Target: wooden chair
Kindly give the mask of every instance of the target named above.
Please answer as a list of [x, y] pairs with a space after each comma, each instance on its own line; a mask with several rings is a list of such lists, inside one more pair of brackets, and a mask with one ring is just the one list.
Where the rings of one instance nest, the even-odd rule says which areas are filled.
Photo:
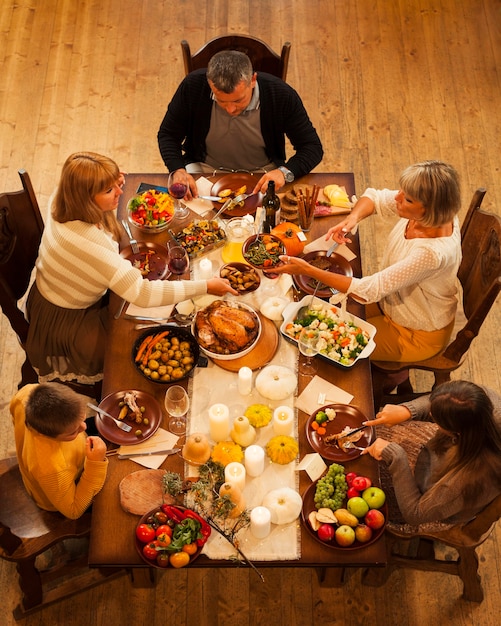
[[[379, 407], [385, 401], [400, 402], [416, 396], [408, 378], [408, 370], [415, 369], [431, 371], [435, 375], [433, 387], [450, 380], [451, 373], [461, 365], [473, 340], [477, 336], [488, 313], [494, 304], [501, 289], [501, 218], [495, 214], [479, 209], [486, 190], [479, 187], [474, 194], [461, 228], [462, 248], [462, 261], [458, 271], [458, 277], [462, 287], [465, 322], [451, 343], [439, 354], [426, 360], [414, 362], [394, 362], [372, 361], [375, 406]], [[397, 385], [397, 395], [385, 395]]]
[[16, 564], [22, 599], [13, 612], [15, 618], [20, 619], [48, 605], [123, 574], [125, 570], [110, 568], [102, 569], [90, 569], [87, 564], [87, 557], [85, 553], [75, 560], [68, 560], [44, 571], [38, 568], [37, 557], [46, 551], [57, 546], [64, 555], [63, 541], [72, 538], [82, 538], [90, 536], [91, 513], [86, 513], [77, 520], [68, 519], [57, 513], [47, 512], [38, 508], [25, 490], [16, 458], [0, 460], [0, 558]]
[[181, 45], [186, 76], [196, 69], [206, 68], [211, 57], [216, 53], [222, 50], [235, 50], [246, 53], [251, 60], [254, 70], [269, 73], [278, 77], [285, 81], [286, 79], [291, 46], [290, 42], [284, 43], [280, 55], [273, 51], [263, 40], [247, 35], [226, 35], [217, 37], [209, 41], [192, 55], [189, 44], [186, 40], [181, 40]]
[[[23, 190], [0, 194], [0, 306], [24, 349], [28, 334], [29, 325], [18, 305], [18, 301], [24, 296], [30, 285], [31, 276], [38, 255], [38, 251], [44, 227], [37, 200], [28, 173], [24, 170], [19, 170]], [[102, 383], [89, 385], [71, 381], [67, 382], [59, 381], [71, 387], [79, 393], [100, 399]], [[21, 370], [20, 388], [28, 383], [38, 382], [38, 377], [26, 354]]]
[[[374, 568], [364, 571], [362, 580], [364, 584], [371, 586], [379, 586], [385, 583], [393, 571], [398, 568], [413, 569], [428, 571], [442, 572], [460, 577], [463, 583], [463, 598], [469, 601], [482, 602], [484, 596], [478, 569], [479, 560], [476, 550], [489, 536], [493, 529], [495, 524], [501, 518], [501, 495], [500, 495], [471, 521], [465, 524], [454, 526], [448, 530], [438, 532], [420, 533], [410, 535], [386, 528], [386, 537], [388, 556], [386, 568]], [[439, 542], [456, 550], [458, 554], [457, 560], [440, 560], [435, 557], [434, 542]], [[410, 549], [411, 542], [417, 544]], [[397, 547], [401, 548], [396, 552]]]

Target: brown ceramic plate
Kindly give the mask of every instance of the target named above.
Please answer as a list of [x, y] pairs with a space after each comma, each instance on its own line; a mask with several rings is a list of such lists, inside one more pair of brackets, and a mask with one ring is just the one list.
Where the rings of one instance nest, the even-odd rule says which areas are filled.
[[[329, 542], [322, 541], [318, 536], [311, 526], [308, 520], [308, 516], [312, 511], [316, 510], [314, 499], [316, 489], [317, 481], [314, 481], [307, 489], [303, 495], [303, 504], [301, 514], [302, 521], [308, 533], [317, 541], [324, 546], [329, 548], [343, 551], [361, 549], [372, 544], [379, 539], [384, 532], [385, 524], [380, 529], [374, 530], [371, 538], [369, 541], [362, 543], [357, 540], [350, 546], [340, 546], [334, 538]], [[380, 510], [387, 520], [387, 507], [386, 502]], [[345, 506], [346, 502], [342, 505]]]
[[[326, 256], [326, 251], [313, 251], [305, 254], [301, 257], [311, 264], [331, 272], [351, 277], [353, 276], [353, 271], [351, 266], [347, 259], [341, 255], [334, 253], [329, 257]], [[293, 275], [293, 280], [297, 288], [309, 295], [313, 295], [317, 284], [317, 280], [305, 275]], [[316, 294], [318, 298], [328, 298], [332, 296], [331, 288], [321, 285]]]
[[[367, 420], [366, 416], [356, 407], [351, 405], [337, 404], [331, 404], [318, 408], [309, 418], [306, 425], [306, 433], [307, 439], [313, 449], [325, 459], [342, 463], [360, 457], [361, 451], [356, 448], [346, 452], [334, 445], [324, 443], [325, 436], [336, 434], [340, 432], [347, 426], [354, 429], [361, 426], [363, 422]], [[311, 425], [319, 411], [324, 411], [328, 408], [333, 408], [336, 412], [336, 417], [331, 421], [325, 422], [326, 434], [322, 436], [318, 435], [316, 431], [312, 429]], [[358, 446], [364, 448], [371, 444], [373, 436], [373, 428], [368, 426], [362, 433], [360, 440], [354, 443]]]
[[[135, 545], [138, 553], [141, 558], [147, 565], [161, 569], [174, 569], [172, 565], [169, 564], [164, 567], [158, 565], [156, 561], [146, 558], [143, 553], [143, 549], [146, 544], [137, 538], [136, 534], [134, 534]], [[149, 523], [156, 512], [161, 511], [161, 507], [157, 507], [144, 515], [143, 515], [136, 526], [145, 523]], [[189, 566], [200, 554], [204, 546], [199, 546], [194, 554], [190, 556], [190, 560], [187, 566]], [[185, 506], [175, 505], [175, 508], [179, 509], [182, 513], [188, 510]], [[166, 552], [167, 555], [172, 554], [172, 552]]]
[[[232, 287], [236, 289], [242, 295], [255, 291], [259, 286], [261, 281], [259, 275], [255, 269], [247, 263], [235, 262], [231, 262], [222, 266], [220, 270], [220, 276], [229, 279]], [[238, 277], [234, 276], [234, 271], [244, 274], [247, 273], [252, 275], [254, 282], [249, 288], [244, 289], [242, 283], [236, 282]], [[226, 274], [225, 270], [229, 270], [232, 277], [231, 279]]]
[[[120, 252], [121, 256], [129, 260], [131, 264], [141, 269], [143, 276], [149, 280], [159, 280], [167, 278], [170, 274], [168, 267], [168, 251], [166, 247], [159, 244], [148, 242], [138, 242], [139, 249], [139, 253], [133, 253], [129, 245]], [[148, 268], [143, 270], [147, 262]]]
[[[218, 196], [221, 191], [231, 189], [232, 193], [225, 197], [235, 198], [235, 192], [245, 186], [246, 190], [244, 193], [251, 194], [260, 176], [247, 173], [237, 173], [239, 172], [226, 175], [221, 178], [214, 183], [211, 189], [210, 195], [214, 196]], [[230, 211], [222, 213], [223, 217], [237, 217], [249, 214], [254, 214], [262, 199], [262, 194], [255, 194], [245, 200], [243, 206], [236, 207]], [[222, 203], [213, 203], [216, 210], [222, 206]]]
[[[143, 416], [148, 418], [148, 425], [141, 424], [137, 425], [129, 419], [125, 422], [133, 427], [130, 432], [122, 431], [111, 419], [104, 417], [100, 417], [97, 413], [95, 420], [97, 429], [104, 439], [110, 442], [121, 445], [131, 445], [143, 442], [152, 436], [158, 429], [162, 421], [163, 417], [162, 409], [156, 399], [147, 392], [136, 390], [137, 396], [137, 405], [146, 407]], [[100, 401], [99, 407], [106, 411], [117, 419], [121, 408], [119, 404], [123, 399], [124, 393], [129, 390], [113, 392]], [[142, 436], [136, 436], [136, 430], [142, 430]]]
[[[242, 250], [242, 254], [247, 263], [253, 267], [260, 270], [266, 270], [267, 274], [267, 277], [272, 278], [278, 275], [269, 272], [277, 265], [282, 265], [282, 261], [277, 256], [285, 254], [285, 247], [282, 241], [274, 235], [261, 233], [261, 234], [252, 235], [243, 243]], [[253, 251], [251, 250], [264, 250], [264, 246], [258, 242], [263, 242], [264, 244], [271, 243], [277, 244], [276, 250], [273, 254], [273, 259], [269, 259], [272, 263], [269, 265], [264, 265], [264, 263], [258, 263], [247, 256]]]

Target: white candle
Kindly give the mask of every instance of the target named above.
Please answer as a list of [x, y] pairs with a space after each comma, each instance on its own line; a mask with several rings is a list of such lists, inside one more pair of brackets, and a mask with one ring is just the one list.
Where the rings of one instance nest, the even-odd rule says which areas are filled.
[[273, 428], [276, 435], [290, 435], [291, 433], [294, 421], [294, 413], [293, 409], [287, 406], [280, 406], [275, 409], [273, 417]]
[[200, 260], [199, 266], [200, 274], [200, 279], [205, 279], [207, 280], [213, 277], [213, 273], [212, 262], [210, 259], [205, 258]]
[[209, 409], [209, 427], [211, 439], [216, 442], [228, 440], [229, 436], [230, 428], [229, 411], [228, 407], [223, 404], [214, 404]]
[[243, 464], [238, 462], [230, 462], [225, 468], [225, 481], [237, 487], [242, 491], [244, 490], [245, 486], [246, 472], [245, 468]]
[[258, 506], [253, 509], [250, 516], [251, 524], [251, 531], [254, 536], [259, 539], [262, 539], [268, 536], [270, 532], [271, 518], [271, 513], [266, 507]]
[[249, 395], [252, 390], [252, 370], [248, 367], [243, 367], [239, 368], [238, 377], [238, 392], [242, 395]]
[[251, 445], [246, 448], [245, 453], [245, 467], [248, 474], [253, 477], [259, 476], [263, 473], [265, 464], [265, 458], [264, 449], [257, 445]]

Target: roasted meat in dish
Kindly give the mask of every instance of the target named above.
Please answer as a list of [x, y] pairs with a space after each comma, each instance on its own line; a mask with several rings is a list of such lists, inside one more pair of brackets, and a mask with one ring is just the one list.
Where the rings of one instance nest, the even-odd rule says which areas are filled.
[[355, 443], [359, 441], [364, 434], [364, 432], [362, 431], [357, 432], [347, 437], [345, 435], [354, 428], [347, 426], [339, 433], [326, 436], [323, 439], [326, 444], [330, 444], [334, 445], [338, 447], [345, 452], [349, 451], [349, 449], [345, 448], [346, 443], [351, 442]]
[[201, 346], [206, 349], [217, 354], [234, 354], [243, 350], [253, 342], [257, 335], [259, 328], [258, 316], [251, 311], [228, 302], [220, 301], [215, 301], [203, 310], [198, 312], [195, 323], [196, 336]]

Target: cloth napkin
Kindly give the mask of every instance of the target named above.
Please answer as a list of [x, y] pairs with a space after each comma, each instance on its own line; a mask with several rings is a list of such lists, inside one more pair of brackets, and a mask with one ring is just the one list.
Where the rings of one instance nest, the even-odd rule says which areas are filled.
[[[332, 245], [334, 243], [332, 239], [325, 241], [325, 236], [322, 236], [307, 244], [304, 249], [305, 253], [309, 252], [318, 251], [325, 251], [329, 249]], [[336, 248], [335, 253], [343, 256], [349, 261], [351, 261], [357, 257], [345, 244], [341, 244]]]
[[[196, 198], [188, 201], [183, 201], [183, 203], [200, 216], [214, 208], [213, 202], [199, 198]], [[196, 182], [199, 195], [211, 195], [211, 191], [213, 183], [204, 177], [200, 177]]]
[[332, 384], [318, 376], [315, 376], [299, 396], [296, 400], [296, 407], [302, 411], [309, 415], [320, 408], [321, 404], [318, 403], [319, 393], [325, 393], [325, 404], [339, 403], [340, 404], [349, 404], [354, 397], [335, 385]]
[[146, 317], [160, 320], [164, 320], [168, 318], [171, 314], [174, 308], [174, 305], [170, 305], [158, 307], [142, 307], [129, 303], [125, 313], [128, 315], [140, 317]]
[[[120, 454], [129, 454], [141, 452], [150, 452], [158, 450], [171, 449], [175, 447], [179, 437], [161, 428], [160, 427], [154, 435], [142, 443], [131, 445], [121, 445], [118, 452]], [[168, 456], [166, 455], [150, 455], [152, 456], [134, 457], [129, 459], [149, 469], [158, 469]]]

